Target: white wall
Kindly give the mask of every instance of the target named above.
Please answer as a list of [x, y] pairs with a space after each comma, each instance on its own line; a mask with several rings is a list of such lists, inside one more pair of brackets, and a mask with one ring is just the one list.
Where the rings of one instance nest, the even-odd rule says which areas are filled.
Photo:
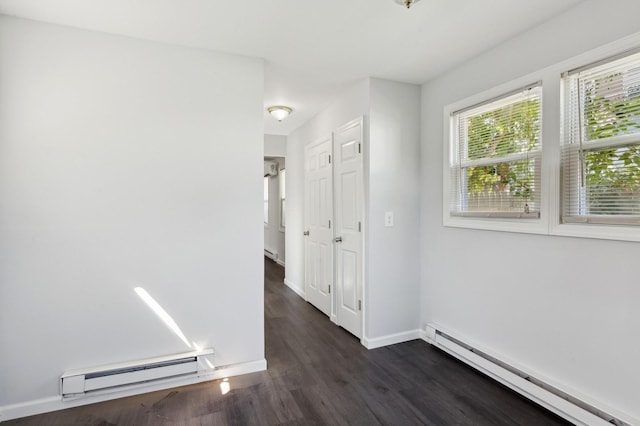
[[[367, 267], [366, 288], [366, 334], [369, 339], [414, 331], [419, 328], [419, 207], [419, 192], [420, 90], [419, 86], [371, 78], [370, 83], [370, 127], [368, 161], [368, 202], [366, 263]], [[384, 227], [385, 212], [394, 212], [394, 227]]]
[[611, 8], [611, 2], [589, 1], [424, 85], [422, 92], [422, 155], [421, 260], [422, 268], [421, 303], [422, 323], [433, 322], [520, 364], [557, 384], [560, 388], [640, 419], [640, 370], [637, 363], [640, 355], [640, 341], [638, 337], [640, 289], [636, 264], [640, 254], [640, 245], [634, 243], [447, 228], [442, 227], [443, 109], [445, 105], [545, 67], [640, 30], [640, 3], [633, 0], [620, 0]]
[[270, 157], [285, 157], [287, 149], [287, 141], [286, 136], [264, 134], [264, 155]]
[[[285, 262], [286, 257], [285, 242], [285, 229], [280, 227], [280, 199], [279, 182], [281, 175], [279, 174], [276, 176], [269, 177], [269, 220], [268, 224], [264, 226], [264, 248], [272, 252], [277, 253], [278, 262]], [[281, 157], [274, 158], [272, 157], [268, 160], [277, 162], [279, 171], [285, 169], [286, 165], [285, 158]]]
[[[360, 116], [364, 116], [365, 268], [365, 321], [363, 343], [370, 347], [388, 344], [395, 338], [399, 341], [417, 337], [419, 325], [419, 232], [419, 160], [420, 90], [418, 86], [371, 78], [360, 82], [323, 112], [290, 135], [287, 140], [287, 202], [288, 208], [286, 281], [299, 290], [304, 291], [304, 242], [302, 234], [304, 230], [304, 146], [330, 133], [336, 128]], [[394, 228], [384, 228], [384, 211], [394, 211], [396, 222]]]
[[369, 85], [368, 80], [363, 80], [344, 92], [343, 96], [335, 100], [332, 105], [289, 135], [287, 139], [287, 222], [286, 241], [287, 255], [285, 271], [285, 282], [299, 292], [304, 292], [304, 241], [303, 236], [304, 228], [304, 146], [320, 138], [329, 134], [336, 128], [355, 118], [368, 114], [369, 102]]
[[0, 379], [0, 407], [58, 395], [58, 378], [65, 370], [140, 359], [190, 350], [134, 293], [134, 286], [144, 287], [173, 318], [191, 343], [215, 348], [217, 366], [264, 360], [262, 235], [263, 61], [83, 31], [6, 17], [0, 17]]

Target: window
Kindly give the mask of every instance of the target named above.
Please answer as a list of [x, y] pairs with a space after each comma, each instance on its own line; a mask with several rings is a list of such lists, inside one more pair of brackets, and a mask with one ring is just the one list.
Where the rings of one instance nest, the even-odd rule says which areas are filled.
[[450, 116], [451, 123], [449, 173], [449, 215], [454, 216], [514, 218], [540, 218], [541, 135], [541, 84], [538, 83], [489, 101], [453, 112]]
[[285, 223], [286, 191], [286, 170], [282, 169], [279, 173], [279, 185], [280, 207], [280, 228], [284, 230], [286, 221]]
[[562, 222], [567, 223], [587, 223], [625, 225], [640, 225], [640, 53], [596, 63], [564, 74], [563, 136], [561, 173], [562, 179]]
[[269, 177], [267, 176], [268, 177], [264, 177], [264, 224], [267, 225], [269, 221]]

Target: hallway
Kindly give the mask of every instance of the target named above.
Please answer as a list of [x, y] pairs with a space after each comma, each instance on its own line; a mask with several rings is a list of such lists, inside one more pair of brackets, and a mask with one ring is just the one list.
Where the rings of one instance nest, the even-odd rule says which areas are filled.
[[229, 390], [223, 394], [226, 385], [221, 380], [146, 394], [7, 422], [3, 425], [240, 425], [356, 425], [561, 425], [565, 422], [440, 351], [419, 340], [368, 351], [353, 336], [331, 323], [328, 318], [283, 285], [284, 269], [265, 258], [265, 324], [267, 371], [228, 379]]

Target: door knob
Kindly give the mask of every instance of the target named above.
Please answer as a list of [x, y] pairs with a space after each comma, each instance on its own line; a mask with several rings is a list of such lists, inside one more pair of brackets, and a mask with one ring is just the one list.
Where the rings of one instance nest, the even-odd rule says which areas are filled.
[[309, 234], [309, 230], [305, 231], [303, 233], [304, 236], [309, 236], [310, 232]]
[[334, 237], [334, 242], [339, 243], [337, 242], [342, 242], [342, 238], [343, 237], [339, 236], [335, 238]]

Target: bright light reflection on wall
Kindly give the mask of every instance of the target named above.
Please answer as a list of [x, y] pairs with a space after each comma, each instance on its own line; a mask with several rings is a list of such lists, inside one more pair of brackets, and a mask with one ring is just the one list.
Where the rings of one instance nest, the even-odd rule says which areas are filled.
[[231, 389], [230, 387], [230, 383], [228, 378], [224, 378], [222, 382], [220, 383], [220, 387], [222, 395], [226, 395]]
[[136, 287], [134, 290], [137, 294], [147, 305], [169, 328], [172, 331], [184, 342], [187, 347], [192, 348], [191, 344], [190, 344], [185, 336], [177, 324], [173, 319], [152, 297], [146, 290], [140, 287]]

